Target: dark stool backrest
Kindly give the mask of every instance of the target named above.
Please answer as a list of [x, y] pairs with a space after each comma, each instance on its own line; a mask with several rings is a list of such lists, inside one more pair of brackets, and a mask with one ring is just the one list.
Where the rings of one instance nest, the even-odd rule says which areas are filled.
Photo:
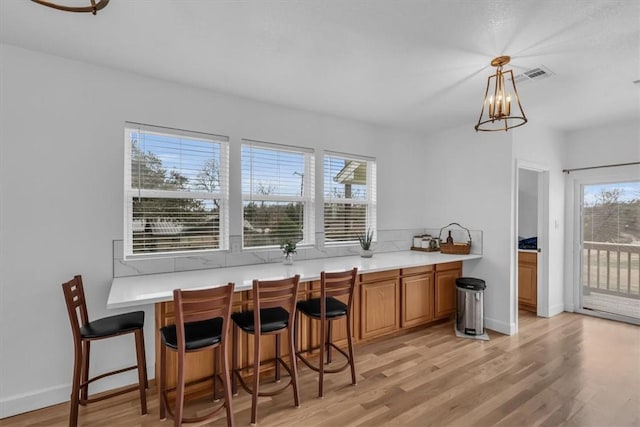
[[184, 324], [194, 322], [211, 319], [219, 317], [223, 319], [222, 334], [222, 339], [226, 342], [228, 337], [230, 318], [234, 288], [234, 283], [228, 283], [227, 285], [214, 288], [199, 290], [182, 290], [178, 289], [174, 290], [174, 299], [176, 322], [177, 341], [179, 351], [185, 352]]
[[357, 268], [353, 268], [352, 270], [341, 272], [336, 272], [332, 273], [328, 272], [321, 272], [321, 306], [325, 308], [325, 297], [336, 297], [346, 295], [348, 295], [348, 306], [352, 308], [353, 293], [356, 281], [357, 272]]
[[85, 296], [84, 292], [82, 279], [81, 275], [76, 275], [73, 279], [62, 284], [62, 286], [73, 336], [76, 343], [79, 343], [81, 338], [80, 328], [89, 322]]
[[260, 313], [258, 309], [281, 307], [285, 309], [289, 312], [289, 326], [294, 324], [296, 304], [299, 287], [300, 275], [292, 276], [294, 277], [278, 280], [271, 280], [265, 281], [255, 280], [253, 281], [254, 319], [255, 331], [261, 331]]

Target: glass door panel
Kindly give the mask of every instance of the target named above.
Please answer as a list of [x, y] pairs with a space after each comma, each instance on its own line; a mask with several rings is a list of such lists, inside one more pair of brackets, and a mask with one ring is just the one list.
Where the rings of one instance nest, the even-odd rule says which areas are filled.
[[581, 304], [583, 309], [597, 311], [601, 313], [640, 319], [640, 181], [614, 183], [582, 185], [582, 266], [581, 271], [582, 299]]

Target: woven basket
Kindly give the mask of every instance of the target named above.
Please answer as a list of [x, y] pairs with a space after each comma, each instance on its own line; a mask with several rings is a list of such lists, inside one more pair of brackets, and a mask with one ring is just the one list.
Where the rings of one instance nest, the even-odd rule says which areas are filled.
[[[470, 252], [472, 241], [470, 231], [466, 228], [457, 223], [450, 223], [450, 224], [440, 229], [439, 238], [440, 242], [440, 252], [446, 254], [469, 254]], [[449, 227], [454, 225], [462, 229], [466, 230], [469, 238], [468, 242], [464, 243], [456, 242], [451, 243], [447, 243], [442, 241], [442, 232]]]

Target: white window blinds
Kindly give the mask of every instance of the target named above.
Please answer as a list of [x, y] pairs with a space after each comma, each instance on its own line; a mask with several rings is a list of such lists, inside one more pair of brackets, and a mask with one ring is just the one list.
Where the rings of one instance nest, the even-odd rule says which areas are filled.
[[314, 240], [314, 156], [312, 150], [303, 148], [247, 140], [243, 140], [241, 157], [242, 171], [243, 221], [243, 248], [255, 247], [278, 246], [287, 240], [301, 244], [312, 244]]
[[228, 200], [228, 137], [130, 123], [126, 123], [125, 135], [125, 256], [148, 254], [185, 252], [227, 248]]
[[329, 244], [333, 243], [357, 241], [357, 235], [362, 234], [369, 230], [373, 230], [375, 240], [376, 236], [376, 166], [375, 159], [334, 153], [326, 153], [324, 159], [324, 221], [325, 243]]

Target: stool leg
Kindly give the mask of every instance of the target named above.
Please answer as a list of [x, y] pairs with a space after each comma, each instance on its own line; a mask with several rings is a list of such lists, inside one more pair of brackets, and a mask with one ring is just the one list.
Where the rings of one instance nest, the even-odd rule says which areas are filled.
[[251, 419], [251, 424], [255, 425], [257, 422], [257, 409], [259, 389], [260, 367], [260, 359], [261, 355], [260, 342], [260, 337], [259, 330], [256, 326], [256, 330], [254, 334], [254, 353], [253, 374], [254, 376], [253, 381], [253, 385]]
[[83, 347], [82, 380], [82, 384], [86, 384], [85, 387], [81, 387], [80, 405], [86, 406], [86, 401], [88, 398], [88, 383], [89, 375], [90, 353], [90, 341], [83, 341]]
[[80, 384], [82, 380], [82, 367], [84, 363], [83, 349], [84, 347], [82, 343], [79, 342], [74, 345], [74, 365], [73, 372], [72, 389], [70, 403], [70, 410], [69, 427], [76, 427], [78, 423], [78, 414], [80, 395], [81, 391], [80, 388]]
[[232, 401], [232, 395], [230, 379], [229, 366], [228, 355], [226, 345], [224, 341], [221, 347], [221, 360], [222, 370], [221, 374], [222, 378], [224, 394], [227, 422], [228, 427], [233, 427], [235, 424]]
[[221, 363], [220, 359], [221, 355], [221, 347], [219, 346], [214, 349], [213, 354], [214, 359], [213, 368], [214, 372], [213, 379], [213, 398], [214, 402], [218, 402], [219, 398], [217, 394], [217, 389], [218, 377], [221, 373], [220, 367]]
[[275, 335], [275, 347], [276, 345], [275, 352], [275, 381], [278, 382], [281, 380], [281, 368], [280, 364], [281, 352], [281, 342], [280, 335], [279, 333]]
[[179, 349], [177, 353], [178, 363], [176, 393], [174, 415], [174, 427], [181, 427], [182, 422], [184, 403], [185, 379], [184, 352], [183, 354]]
[[238, 366], [238, 348], [239, 344], [238, 339], [239, 339], [238, 334], [238, 329], [235, 324], [231, 326], [233, 330], [232, 355], [232, 360], [231, 383], [232, 393], [235, 397], [238, 393], [237, 388], [237, 382], [236, 377]]
[[356, 386], [355, 358], [354, 360], [354, 349], [352, 337], [351, 324], [352, 326], [351, 319], [351, 310], [349, 309], [347, 313], [346, 322], [347, 320], [347, 337], [348, 345], [349, 361], [351, 370], [352, 384]]
[[144, 383], [145, 389], [149, 389], [148, 380], [147, 368], [146, 357], [146, 352], [144, 342], [144, 331], [143, 328], [141, 331], [143, 336], [142, 340], [141, 353], [143, 365]]
[[328, 344], [332, 343], [332, 321], [328, 320], [327, 323], [328, 323], [327, 330], [328, 330], [327, 335], [327, 346], [326, 344], [327, 350], [327, 364], [333, 363], [332, 362], [332, 347]]
[[326, 333], [326, 326], [327, 320], [320, 318], [320, 336], [321, 348], [319, 356], [319, 362], [318, 366], [319, 374], [319, 388], [318, 397], [323, 398], [324, 369], [325, 361]]
[[297, 353], [298, 349], [298, 343], [299, 339], [298, 334], [299, 326], [298, 324], [300, 316], [299, 317], [299, 312], [297, 309], [296, 312], [294, 319], [294, 349]]
[[296, 407], [300, 407], [300, 399], [298, 385], [297, 361], [297, 357], [295, 353], [295, 328], [288, 327], [289, 343], [289, 349], [291, 370], [292, 382], [294, 397], [294, 402]]
[[158, 393], [160, 401], [160, 419], [165, 421], [166, 417], [166, 402], [164, 396], [165, 391], [166, 365], [166, 347], [163, 342], [160, 346], [160, 368], [158, 388]]
[[146, 389], [146, 369], [144, 345], [144, 337], [142, 328], [135, 331], [135, 337], [137, 360], [137, 365], [139, 385], [141, 409], [142, 415], [147, 414]]

